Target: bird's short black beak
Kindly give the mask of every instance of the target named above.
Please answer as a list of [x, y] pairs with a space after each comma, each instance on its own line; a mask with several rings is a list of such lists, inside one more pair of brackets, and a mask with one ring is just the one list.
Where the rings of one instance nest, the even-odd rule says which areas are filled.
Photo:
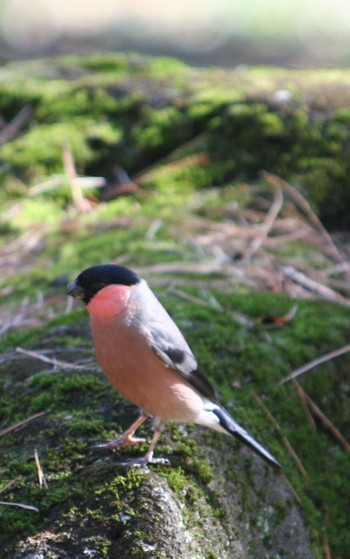
[[78, 299], [84, 300], [85, 294], [85, 290], [78, 284], [76, 280], [75, 280], [68, 286], [67, 293], [68, 295]]

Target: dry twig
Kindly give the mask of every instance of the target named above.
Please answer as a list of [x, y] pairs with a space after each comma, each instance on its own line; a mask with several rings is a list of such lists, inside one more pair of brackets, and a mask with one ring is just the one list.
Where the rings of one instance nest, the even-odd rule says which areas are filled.
[[326, 533], [323, 538], [323, 543], [324, 559], [332, 559], [331, 554], [330, 548], [327, 535]]
[[119, 165], [114, 165], [114, 171], [116, 176], [118, 180], [118, 184], [110, 184], [106, 187], [102, 193], [102, 198], [104, 201], [108, 201], [123, 195], [132, 194], [138, 191], [139, 187], [138, 184], [131, 179], [126, 171]]
[[282, 475], [283, 479], [290, 489], [296, 501], [297, 501], [300, 505], [302, 501], [298, 494], [295, 490], [291, 483], [288, 479], [283, 473]]
[[144, 236], [145, 240], [149, 241], [153, 241], [158, 231], [161, 227], [163, 223], [163, 219], [157, 218], [153, 220], [146, 232]]
[[[227, 206], [220, 209], [223, 218], [221, 222], [195, 214], [184, 222], [184, 227], [177, 234], [177, 238], [188, 252], [190, 238], [196, 255], [185, 262], [173, 262], [140, 268], [141, 274], [152, 274], [153, 285], [177, 286], [190, 285], [196, 288], [226, 289], [236, 285], [243, 286], [252, 291], [269, 291], [287, 293], [293, 297], [314, 297], [350, 305], [350, 289], [345, 280], [334, 274], [344, 274], [348, 267], [329, 247], [320, 232], [323, 226], [317, 222], [303, 197], [299, 198], [294, 188], [273, 176], [276, 182], [269, 182], [276, 189], [273, 204], [258, 193], [255, 198], [258, 208], [241, 208], [237, 206], [231, 211]], [[0, 256], [0, 277], [9, 278], [20, 269], [25, 271], [32, 266], [33, 254], [43, 241], [45, 230], [38, 227], [5, 245]], [[38, 305], [29, 303], [19, 310], [1, 306], [0, 335], [9, 330], [42, 324], [54, 310], [70, 312], [65, 298], [61, 297], [49, 307], [47, 298], [46, 305], [38, 314]], [[131, 179], [120, 169], [119, 178], [122, 183], [119, 187], [133, 183], [140, 184], [154, 173], [160, 173], [172, 167], [183, 167], [194, 164], [206, 164], [206, 153], [176, 159], [176, 152]], [[74, 189], [74, 184], [78, 185], [76, 204], [83, 212], [91, 204], [82, 194], [83, 182], [94, 178], [77, 176], [71, 150], [68, 146], [65, 151], [65, 169]], [[301, 237], [308, 252], [308, 259], [287, 258], [279, 251], [281, 243], [291, 242]], [[192, 199], [189, 210], [201, 212], [211, 191]], [[119, 217], [97, 225], [94, 230], [98, 235], [102, 231], [121, 226], [121, 221]], [[149, 223], [145, 238], [149, 242], [154, 239], [161, 222], [157, 219]], [[79, 220], [61, 223], [61, 231], [69, 233], [79, 226]], [[48, 181], [38, 186], [38, 191], [55, 186]], [[282, 190], [291, 199], [291, 203], [283, 205]], [[127, 217], [127, 227], [132, 226], [134, 217]], [[293, 204], [300, 212], [289, 211]], [[198, 274], [202, 275], [203, 279], [189, 277]], [[272, 228], [274, 235], [270, 236]]]
[[37, 449], [34, 449], [34, 457], [37, 469], [38, 476], [40, 488], [44, 487], [46, 488], [48, 487], [47, 484], [45, 476], [42, 469], [40, 461], [39, 456]]
[[297, 381], [293, 380], [293, 383], [297, 394], [300, 400], [311, 428], [314, 433], [316, 433], [317, 429], [315, 421], [310, 411], [305, 394], [304, 390], [302, 389], [300, 385]]
[[32, 113], [32, 109], [29, 105], [25, 105], [20, 111], [2, 130], [0, 134], [0, 146], [1, 146], [10, 141], [14, 139], [17, 135], [19, 131], [29, 118]]
[[[263, 170], [262, 176], [268, 183], [285, 190], [293, 201], [310, 221], [310, 222], [320, 234], [327, 245], [330, 255], [338, 262], [345, 264], [343, 255], [339, 251], [329, 234], [318, 217], [312, 209], [309, 203], [298, 190], [286, 181], [274, 174], [264, 171]], [[350, 265], [347, 265], [347, 271], [350, 272]]]
[[0, 501], [0, 505], [9, 506], [13, 506], [22, 508], [27, 510], [31, 510], [35, 512], [39, 512], [39, 510], [38, 508], [31, 505], [27, 505], [22, 503], [14, 502], [12, 502]]
[[[310, 408], [317, 417], [321, 420], [324, 425], [332, 434], [338, 441], [343, 447], [346, 451], [350, 453], [350, 445], [348, 442], [340, 432], [333, 424], [317, 405], [300, 385], [298, 390], [303, 391], [305, 399]], [[298, 381], [293, 381], [296, 383]]]
[[[203, 165], [204, 167], [208, 162], [208, 156], [206, 152], [195, 153], [176, 160], [177, 153], [184, 150], [184, 148], [189, 149], [190, 147], [194, 147], [201, 142], [203, 136], [201, 133], [198, 137], [192, 138], [189, 142], [182, 144], [180, 148], [176, 148], [174, 151], [153, 163], [139, 172], [135, 174], [132, 178], [137, 184], [141, 184], [150, 180], [156, 176], [157, 177], [164, 172], [168, 173], [171, 168], [177, 169], [180, 168]], [[165, 166], [166, 170], [162, 171]]]
[[303, 366], [295, 370], [285, 378], [281, 380], [279, 384], [284, 384], [289, 381], [295, 379], [299, 376], [321, 364], [336, 358], [350, 351], [350, 343], [338, 349], [319, 357]]
[[220, 303], [212, 296], [205, 300], [199, 298], [191, 295], [185, 292], [174, 287], [175, 286], [170, 286], [167, 291], [167, 292], [172, 294], [186, 301], [199, 305], [212, 308], [222, 309]]
[[308, 477], [307, 473], [295, 451], [288, 439], [283, 434], [282, 429], [280, 425], [269, 410], [262, 401], [256, 392], [253, 390], [251, 390], [252, 395], [260, 407], [264, 412], [273, 424], [276, 429], [280, 435], [283, 443], [285, 447], [289, 453], [292, 457], [298, 469], [304, 477]]
[[16, 349], [17, 352], [34, 358], [49, 364], [53, 365], [62, 369], [90, 370], [94, 368], [84, 365], [80, 365], [59, 360], [55, 358], [50, 358], [39, 352], [31, 350], [27, 350], [18, 346]]
[[315, 293], [322, 298], [330, 301], [345, 304], [350, 306], [350, 301], [347, 300], [341, 295], [332, 289], [326, 286], [315, 280], [308, 277], [304, 274], [297, 270], [291, 266], [282, 266], [281, 270], [286, 277], [292, 281], [302, 286], [307, 290]]
[[[54, 175], [46, 181], [40, 183], [33, 186], [28, 189], [28, 195], [35, 196], [55, 189], [65, 184], [67, 179], [66, 175]], [[81, 189], [90, 188], [100, 188], [106, 185], [106, 181], [103, 177], [85, 176], [76, 176], [75, 178], [76, 182], [80, 185]]]
[[[328, 537], [326, 529], [325, 530], [325, 531], [323, 539], [323, 543], [324, 559], [331, 559], [331, 552], [329, 544]], [[328, 507], [326, 503], [322, 503], [322, 509], [323, 517], [325, 528], [326, 528], [329, 523], [329, 512]]]
[[254, 253], [258, 251], [261, 246], [264, 242], [271, 230], [283, 205], [283, 194], [281, 189], [278, 186], [275, 190], [274, 200], [265, 218], [264, 222], [261, 226], [261, 230], [260, 234], [255, 237], [248, 248], [244, 256], [245, 259], [249, 259]]
[[22, 479], [22, 476], [18, 476], [12, 480], [5, 485], [5, 486], [0, 489], [0, 493], [2, 493], [9, 489], [11, 486], [21, 479]]
[[8, 243], [3, 247], [1, 251], [3, 255], [7, 255], [13, 253], [17, 253], [17, 251], [21, 250], [23, 254], [27, 254], [38, 247], [39, 244], [47, 232], [48, 226], [43, 224], [32, 227], [26, 231], [12, 242]]
[[63, 154], [62, 156], [64, 169], [71, 186], [73, 200], [76, 208], [79, 213], [88, 213], [91, 209], [91, 204], [85, 197], [82, 190], [80, 182], [77, 179], [77, 174], [73, 154], [69, 143], [65, 143], [63, 150]]
[[0, 430], [0, 436], [2, 436], [17, 429], [21, 428], [28, 424], [31, 421], [40, 417], [44, 415], [49, 412], [40, 412], [33, 415], [26, 419], [19, 422], [18, 423], [4, 429]]

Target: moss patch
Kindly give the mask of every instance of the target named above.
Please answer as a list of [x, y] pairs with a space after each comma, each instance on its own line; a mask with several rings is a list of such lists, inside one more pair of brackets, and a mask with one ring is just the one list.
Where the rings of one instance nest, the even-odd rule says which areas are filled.
[[[215, 293], [225, 309], [224, 313], [179, 302], [173, 298], [167, 298], [167, 306], [176, 315], [203, 367], [220, 391], [227, 407], [236, 418], [275, 454], [284, 466], [284, 471], [300, 498], [315, 544], [321, 545], [322, 527], [326, 526], [330, 543], [337, 557], [344, 557], [343, 550], [348, 548], [345, 511], [348, 488], [346, 452], [320, 423], [317, 433], [312, 433], [300, 401], [291, 385], [277, 387], [278, 380], [299, 364], [344, 343], [348, 321], [348, 310], [317, 302], [301, 301], [298, 316], [284, 329], [269, 332], [263, 328], [250, 329], [237, 324], [232, 317], [234, 309], [257, 317], [272, 311], [282, 313], [290, 301], [270, 295], [240, 297]], [[2, 544], [10, 548], [19, 537], [32, 536], [53, 522], [55, 527], [73, 520], [95, 530], [102, 517], [109, 518], [107, 534], [93, 543], [103, 556], [113, 543], [110, 534], [125, 528], [123, 517], [136, 518], [138, 513], [124, 496], [144, 482], [145, 473], [135, 470], [113, 472], [113, 457], [97, 456], [91, 445], [121, 431], [130, 419], [130, 409], [100, 375], [94, 372], [54, 371], [40, 362], [9, 355], [9, 360], [1, 365], [1, 424], [6, 427], [38, 412], [47, 412], [22, 429], [1, 437], [2, 455], [2, 486], [19, 477], [18, 481], [4, 493], [4, 500], [29, 504], [39, 507], [40, 513], [34, 513], [12, 507], [2, 507]], [[169, 454], [174, 467], [163, 472], [171, 488], [187, 506], [190, 524], [202, 498], [212, 506], [214, 516], [225, 518], [220, 500], [209, 488], [216, 475], [205, 458], [205, 450], [192, 439], [198, 427], [186, 433], [175, 426], [170, 430], [173, 445], [158, 449], [158, 454]], [[305, 389], [344, 434], [348, 435], [347, 396], [344, 391], [348, 359], [342, 358], [308, 374], [301, 380]], [[57, 358], [69, 360], [91, 356], [90, 341], [85, 339], [87, 326], [86, 321], [49, 328], [46, 335], [34, 332], [26, 344], [50, 352], [54, 343]], [[251, 396], [251, 390], [256, 390], [282, 427], [284, 434], [296, 450], [308, 474], [307, 480], [300, 475], [272, 425]], [[255, 483], [251, 453], [245, 452], [245, 479], [241, 486], [236, 473], [233, 484], [244, 489]], [[33, 454], [34, 447], [38, 449], [42, 465], [49, 484], [49, 491], [39, 488]], [[223, 436], [209, 433], [211, 446], [221, 445]], [[256, 531], [264, 533], [265, 519], [257, 520]], [[239, 452], [224, 477], [236, 470]], [[244, 510], [249, 511], [251, 498], [248, 490]], [[86, 503], [77, 511], [74, 505], [77, 499]], [[239, 378], [241, 389], [233, 391], [232, 385]], [[84, 341], [78, 348], [74, 342], [75, 336]], [[283, 514], [275, 510], [276, 519], [281, 523]], [[322, 512], [326, 507], [328, 511], [327, 521]], [[229, 446], [241, 449], [233, 441]], [[17, 342], [25, 343], [22, 334]], [[265, 546], [271, 536], [266, 535]], [[271, 517], [268, 526], [274, 525]]]
[[[61, 58], [54, 62], [38, 61], [6, 66], [1, 72], [5, 78], [0, 85], [0, 109], [5, 119], [11, 120], [26, 104], [32, 108], [33, 115], [24, 126], [19, 136], [0, 148], [1, 172], [5, 185], [0, 202], [11, 199], [20, 186], [14, 187], [16, 181], [35, 182], [41, 177], [62, 171], [62, 150], [65, 143], [70, 142], [79, 173], [104, 176], [115, 181], [114, 168], [116, 162], [131, 173], [141, 170], [189, 142], [188, 151], [193, 154], [204, 148], [210, 157], [205, 176], [193, 183], [195, 187], [221, 185], [229, 180], [253, 178], [264, 168], [292, 181], [306, 193], [327, 225], [346, 228], [349, 224], [346, 211], [349, 201], [347, 144], [349, 139], [348, 85], [350, 80], [348, 71], [323, 70], [311, 72], [265, 68], [236, 71], [201, 70], [189, 68], [175, 60], [137, 56], [99, 54], [84, 58], [74, 57]], [[285, 91], [285, 100], [280, 100], [279, 91]], [[201, 142], [192, 142], [201, 135]], [[335, 188], [338, 196], [332, 196]]]
[[[0, 201], [2, 207], [17, 199], [19, 204], [1, 226], [5, 271], [0, 283], [2, 315], [31, 306], [33, 323], [40, 327], [10, 333], [1, 339], [0, 380], [0, 429], [41, 413], [22, 428], [0, 436], [2, 500], [36, 506], [40, 512], [0, 505], [1, 543], [9, 557], [43, 552], [52, 557], [162, 557], [190, 557], [197, 545], [204, 557], [230, 557], [230, 549], [239, 556], [239, 544], [252, 556], [319, 557], [325, 530], [334, 556], [345, 559], [349, 544], [345, 513], [349, 486], [345, 451], [316, 417], [314, 433], [292, 384], [280, 387], [279, 380], [302, 364], [347, 343], [349, 334], [348, 308], [317, 301], [298, 300], [298, 312], [292, 321], [280, 329], [265, 328], [270, 316], [284, 316], [296, 301], [275, 293], [252, 294], [246, 282], [225, 283], [225, 266], [207, 275], [175, 267], [220, 261], [220, 246], [231, 264], [243, 258], [232, 235], [229, 248], [221, 246], [220, 236], [210, 247], [204, 241], [214, 225], [242, 225], [261, 200], [257, 224], [261, 222], [273, 200], [256, 177], [262, 167], [294, 179], [331, 223], [334, 216], [346, 226], [347, 165], [343, 153], [349, 136], [347, 104], [349, 88], [338, 88], [349, 81], [348, 72], [308, 73], [268, 69], [228, 72], [191, 69], [174, 61], [129, 55], [60, 58], [56, 64], [40, 61], [2, 68], [0, 111], [10, 121], [26, 103], [31, 105], [34, 117], [25, 123], [17, 138], [0, 148], [4, 186]], [[97, 453], [94, 443], [118, 436], [136, 416], [136, 411], [116, 394], [94, 366], [90, 334], [84, 309], [64, 315], [66, 283], [88, 265], [117, 260], [145, 271], [159, 296], [186, 335], [202, 367], [218, 389], [229, 412], [283, 463], [284, 473], [298, 495], [314, 548], [312, 553], [298, 507], [289, 486], [238, 443], [222, 435], [195, 427], [170, 426], [156, 453], [170, 457], [172, 469], [129, 470], [116, 464], [126, 453]], [[143, 175], [137, 194], [100, 205], [90, 215], [72, 215], [70, 186], [23, 201], [27, 187], [62, 169], [62, 146], [69, 139], [79, 172], [106, 176], [108, 183], [115, 182], [115, 162], [132, 174], [153, 164]], [[347, 355], [307, 374], [300, 380], [305, 390], [344, 435], [349, 438]], [[303, 259], [316, 270], [327, 270], [334, 262], [312, 245], [299, 238], [285, 246], [277, 245], [274, 253], [295, 262]], [[301, 476], [281, 437], [255, 400], [252, 390], [257, 393], [295, 449], [309, 477]], [[15, 352], [17, 345], [82, 366], [79, 370], [60, 369]], [[33, 448], [37, 449], [50, 489], [39, 488]], [[290, 101], [280, 104], [274, 92], [288, 88]], [[170, 265], [167, 280], [149, 264]], [[8, 276], [8, 254], [18, 262], [14, 277]], [[251, 263], [264, 269], [266, 261], [262, 250]], [[33, 249], [27, 249], [28, 230], [38, 237]], [[335, 183], [340, 196], [329, 198]], [[132, 449], [132, 454], [144, 453], [145, 447]], [[182, 293], [171, 292], [173, 285], [180, 285]], [[270, 240], [281, 234], [277, 225]], [[286, 203], [282, 211], [294, 217]], [[174, 526], [179, 527], [181, 537], [174, 536]], [[47, 316], [59, 313], [48, 325]], [[249, 277], [249, 266], [239, 268]], [[147, 436], [148, 425], [140, 430]]]

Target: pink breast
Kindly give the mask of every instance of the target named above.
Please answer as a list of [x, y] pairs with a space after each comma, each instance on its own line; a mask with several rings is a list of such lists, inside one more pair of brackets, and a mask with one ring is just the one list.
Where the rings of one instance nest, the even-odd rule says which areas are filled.
[[121, 290], [115, 299], [116, 303], [114, 309], [118, 308], [119, 315], [111, 313], [106, 298], [91, 308], [94, 298], [89, 305], [93, 336], [97, 359], [107, 377], [119, 392], [149, 415], [158, 416], [165, 421], [193, 421], [203, 406], [203, 399], [177, 372], [167, 368], [153, 352], [146, 337], [135, 327], [125, 324], [125, 292]]

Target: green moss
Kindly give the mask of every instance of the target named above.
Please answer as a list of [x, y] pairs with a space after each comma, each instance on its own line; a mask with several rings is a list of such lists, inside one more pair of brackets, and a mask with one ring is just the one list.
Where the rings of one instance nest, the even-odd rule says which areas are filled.
[[70, 118], [85, 115], [91, 119], [90, 117], [99, 118], [101, 114], [109, 115], [118, 113], [118, 101], [101, 88], [91, 88], [83, 87], [79, 84], [76, 86], [71, 86], [65, 93], [58, 96], [56, 92], [56, 82], [53, 90], [51, 81], [50, 90], [46, 90], [46, 95], [45, 102], [38, 109], [36, 115], [40, 121], [45, 122], [45, 118], [50, 121], [61, 119], [67, 122]]
[[0, 155], [3, 161], [15, 168], [21, 170], [25, 169], [27, 173], [31, 171], [32, 177], [35, 173], [39, 175], [45, 174], [45, 171], [52, 172], [58, 172], [62, 171], [62, 163], [61, 158], [64, 145], [68, 142], [71, 146], [75, 157], [78, 163], [84, 160], [92, 157], [92, 153], [87, 144], [85, 139], [86, 129], [86, 125], [82, 128], [80, 122], [78, 127], [76, 122], [50, 124], [48, 125], [43, 125], [39, 128], [34, 128], [29, 131], [27, 135], [16, 140], [13, 143], [4, 145], [1, 149]]
[[[120, 501], [123, 494], [127, 491], [138, 489], [144, 478], [144, 473], [140, 471], [136, 468], [132, 468], [127, 471], [125, 475], [117, 476], [109, 483], [105, 486], [105, 490], [109, 491]], [[96, 494], [100, 494], [99, 490]]]
[[182, 62], [174, 58], [168, 57], [155, 57], [157, 58], [150, 59], [146, 67], [147, 68], [146, 72], [151, 76], [155, 78], [162, 78], [166, 77], [173, 76], [177, 78], [183, 74], [187, 76], [189, 68]]
[[186, 129], [188, 125], [186, 117], [175, 107], [169, 107], [159, 110], [146, 111], [145, 120], [140, 128], [135, 130], [135, 139], [142, 151], [146, 150], [163, 149], [167, 151], [174, 145], [176, 145], [174, 141], [177, 134], [183, 135], [182, 139], [186, 139]]
[[[223, 401], [238, 421], [272, 451], [283, 464], [285, 472], [302, 501], [302, 506], [315, 540], [319, 541], [322, 519], [318, 510], [320, 501], [326, 503], [329, 510], [328, 536], [332, 547], [341, 558], [341, 550], [347, 547], [346, 523], [347, 465], [345, 452], [322, 426], [316, 435], [311, 433], [300, 402], [291, 385], [277, 386], [278, 380], [295, 367], [318, 355], [343, 344], [348, 322], [348, 309], [318, 302], [300, 301], [298, 314], [288, 326], [281, 330], [267, 331], [263, 327], [247, 328], [232, 321], [232, 312], [237, 309], [254, 319], [272, 313], [283, 314], [291, 303], [287, 298], [270, 294], [244, 297], [214, 293], [226, 311], [220, 314], [214, 309], [192, 305], [167, 297], [166, 306], [176, 315], [203, 367], [221, 392]], [[13, 447], [5, 436], [0, 439], [0, 446], [5, 444], [7, 457], [3, 477], [3, 484], [20, 475], [24, 481], [4, 495], [8, 500], [19, 500], [39, 506], [41, 513], [28, 518], [28, 513], [8, 507], [1, 510], [6, 529], [4, 537], [31, 533], [39, 528], [53, 507], [74, 503], [74, 499], [86, 494], [86, 478], [80, 480], [81, 467], [94, 467], [95, 458], [90, 446], [92, 441], [103, 440], [113, 430], [121, 432], [125, 408], [118, 409], [110, 398], [120, 401], [116, 394], [103, 378], [92, 373], [84, 374], [27, 369], [28, 380], [18, 392], [18, 378], [7, 365], [7, 375], [1, 377], [7, 391], [0, 403], [2, 425], [11, 424], [39, 411], [50, 412], [37, 423], [13, 436]], [[191, 435], [198, 429], [194, 427], [186, 438], [175, 425], [171, 430], [172, 439], [176, 442], [172, 458], [173, 468], [162, 471], [172, 489], [191, 511], [204, 498], [220, 516], [220, 510], [208, 487], [213, 478], [210, 465]], [[319, 371], [309, 372], [302, 381], [308, 393], [318, 402], [321, 398], [324, 412], [333, 414], [338, 428], [346, 434], [347, 401], [342, 389], [346, 373], [346, 364], [340, 361], [323, 365]], [[132, 469], [96, 484], [96, 480], [104, 478], [96, 469], [96, 477], [89, 477], [96, 498], [113, 494], [115, 514], [125, 509], [125, 495], [143, 484], [144, 472]], [[296, 450], [309, 475], [307, 481], [299, 475], [291, 458], [283, 447], [281, 439], [251, 396], [252, 388], [260, 395], [281, 426], [284, 434]], [[38, 489], [32, 452], [33, 442], [39, 449], [43, 467], [50, 484], [50, 492], [42, 493]], [[232, 467], [226, 471], [227, 477], [233, 476], [235, 485], [247, 485], [249, 477], [249, 459], [245, 468], [245, 479], [240, 482]], [[30, 343], [35, 334], [17, 335], [16, 343]], [[266, 543], [270, 536], [266, 517], [262, 516], [260, 529], [266, 525]], [[231, 384], [238, 377], [242, 386], [241, 390], [233, 392]], [[134, 516], [137, 512], [131, 501], [125, 513]], [[66, 345], [70, 338], [61, 334], [55, 341]], [[220, 434], [212, 434], [210, 444], [221, 441]], [[65, 317], [66, 328], [74, 324], [71, 317]], [[98, 516], [98, 506], [88, 507]], [[322, 469], [318, 466], [322, 455]], [[75, 320], [81, 316], [81, 312], [76, 314]]]
[[37, 225], [44, 222], [46, 224], [54, 224], [65, 215], [64, 213], [57, 203], [52, 200], [47, 200], [41, 199], [38, 203], [38, 200], [27, 198], [23, 203], [20, 215], [12, 220], [12, 225], [18, 229], [16, 230], [23, 229], [24, 230], [32, 225]]
[[[267, 169], [295, 182], [306, 192], [326, 223], [338, 227], [347, 227], [348, 217], [343, 209], [349, 206], [348, 189], [349, 164], [345, 154], [350, 132], [346, 98], [335, 85], [348, 83], [349, 73], [331, 70], [319, 72], [289, 71], [271, 68], [251, 69], [241, 72], [224, 72], [213, 69], [204, 71], [189, 68], [175, 60], [160, 58], [143, 58], [137, 55], [98, 54], [85, 57], [62, 57], [57, 62], [35, 61], [25, 64], [10, 65], [2, 70], [7, 79], [2, 81], [0, 108], [6, 119], [11, 119], [26, 105], [31, 105], [34, 117], [24, 126], [23, 134], [1, 148], [0, 155], [7, 177], [4, 198], [11, 198], [11, 185], [18, 176], [33, 180], [36, 175], [45, 175], [62, 170], [62, 147], [65, 141], [70, 141], [80, 172], [112, 177], [117, 153], [118, 163], [131, 172], [142, 169], [202, 133], [204, 150], [208, 150], [210, 162], [207, 168], [207, 178], [193, 175], [190, 179], [197, 188], [214, 184], [219, 185], [232, 179], [256, 177], [261, 169]], [[283, 105], [274, 101], [274, 92], [282, 87], [291, 91], [292, 101]], [[165, 93], [156, 99], [155, 92], [160, 86]], [[337, 184], [337, 197], [333, 196], [333, 184]]]
[[167, 479], [170, 486], [173, 490], [180, 498], [184, 498], [186, 492], [189, 485], [189, 481], [185, 473], [180, 467], [175, 470], [170, 470], [167, 474]]
[[91, 118], [87, 119], [71, 118], [70, 121], [47, 124], [32, 128], [27, 134], [9, 144], [4, 145], [0, 151], [2, 162], [9, 165], [15, 170], [24, 172], [27, 177], [31, 178], [49, 173], [62, 173], [62, 155], [65, 145], [70, 145], [79, 170], [93, 161], [95, 156], [92, 147], [92, 142], [98, 142], [102, 145], [116, 143], [120, 138], [120, 132], [106, 123], [95, 123]]
[[[256, 177], [262, 167], [288, 177], [290, 172], [301, 187], [310, 191], [314, 205], [330, 215], [342, 216], [348, 195], [346, 150], [349, 114], [347, 109], [304, 104], [303, 95], [323, 83], [336, 84], [336, 73], [321, 80], [312, 74], [308, 85], [305, 75], [263, 70], [227, 76], [218, 88], [210, 74], [197, 71], [191, 92], [191, 70], [164, 60], [153, 66], [151, 83], [143, 59], [99, 55], [90, 59], [63, 60], [50, 78], [43, 62], [18, 69], [24, 89], [2, 83], [2, 112], [10, 120], [27, 101], [32, 104], [35, 116], [13, 141], [2, 147], [2, 171], [9, 200], [23, 195], [27, 185], [17, 177], [39, 181], [38, 173], [62, 172], [62, 145], [69, 137], [80, 173], [94, 172], [112, 177], [116, 158], [131, 173], [167, 155], [163, 164], [152, 168], [135, 196], [120, 198], [61, 227], [60, 220], [70, 202], [70, 190], [27, 200], [16, 218], [2, 227], [4, 245], [33, 224], [45, 224], [48, 229], [39, 251], [24, 270], [11, 279], [12, 292], [1, 304], [20, 303], [24, 296], [35, 302], [36, 291], [63, 297], [65, 285], [84, 267], [125, 256], [127, 265], [140, 267], [159, 262], [197, 262], [199, 248], [191, 242], [191, 219], [199, 217], [224, 221], [235, 206], [248, 208], [263, 186], [256, 184], [254, 192], [238, 179]], [[284, 471], [302, 501], [302, 509], [315, 543], [319, 546], [325, 522], [320, 508], [328, 506], [327, 531], [333, 554], [342, 559], [349, 545], [345, 514], [349, 485], [345, 452], [320, 422], [316, 434], [312, 433], [293, 385], [278, 386], [279, 380], [300, 365], [348, 342], [349, 309], [320, 302], [299, 301], [297, 316], [282, 329], [267, 330], [263, 317], [284, 315], [295, 301], [275, 294], [250, 294], [245, 286], [236, 285], [230, 293], [212, 292], [223, 310], [186, 303], [160, 287], [155, 290], [184, 331], [203, 368], [218, 389], [228, 410], [284, 464]], [[13, 352], [0, 367], [0, 425], [5, 428], [38, 412], [47, 412], [21, 430], [0, 437], [2, 486], [21, 475], [21, 481], [3, 494], [4, 499], [39, 506], [39, 515], [10, 507], [1, 507], [2, 543], [35, 534], [57, 517], [65, 527], [87, 524], [85, 540], [98, 549], [101, 557], [111, 552], [112, 538], [123, 538], [129, 528], [121, 513], [129, 515], [137, 538], [145, 537], [142, 514], [153, 505], [149, 496], [139, 503], [148, 479], [144, 471], [116, 469], [117, 455], [97, 455], [93, 443], [120, 434], [130, 421], [131, 410], [98, 373], [55, 370], [33, 359], [15, 359]], [[211, 489], [215, 481], [212, 464], [196, 440], [197, 427], [190, 427], [185, 434], [175, 425], [169, 429], [172, 441], [158, 451], [170, 457], [173, 468], [159, 470], [188, 511], [187, 524], [196, 527], [207, 506], [224, 525], [223, 510]], [[43, 328], [8, 334], [0, 343], [2, 351], [18, 346], [52, 351], [66, 360], [93, 358], [85, 310], [58, 317]], [[307, 374], [300, 380], [309, 394], [348, 438], [347, 356]], [[253, 504], [249, 489], [255, 482], [254, 462], [249, 454], [241, 474], [237, 470], [241, 455], [239, 443], [207, 432], [206, 445], [220, 452], [223, 444], [228, 444], [226, 480], [239, 488], [244, 510], [253, 515]], [[301, 477], [279, 434], [252, 397], [252, 390], [257, 392], [281, 426], [283, 435], [292, 443], [310, 477]], [[287, 257], [304, 258], [321, 268], [329, 265], [300, 240], [282, 249]], [[287, 513], [281, 509], [258, 516], [255, 528], [269, 545], [271, 525]], [[284, 80], [295, 96], [292, 104], [280, 108], [271, 101], [272, 93]], [[50, 491], [39, 490], [32, 446], [38, 448]], [[186, 164], [187, 157], [210, 153], [208, 166]], [[173, 92], [163, 99], [153, 93], [158, 79]], [[249, 316], [251, 327], [235, 322], [235, 311]], [[150, 226], [158, 219], [162, 220], [153, 240], [146, 237]], [[135, 542], [134, 556], [145, 556], [140, 546]], [[177, 87], [185, 75], [187, 84], [181, 93]], [[190, 296], [203, 297], [197, 289], [187, 289]], [[257, 497], [265, 500], [267, 480]], [[109, 532], [96, 538], [107, 521]], [[84, 503], [85, 511], [75, 506], [75, 498]], [[334, 197], [334, 183], [342, 195]], [[168, 67], [168, 76], [159, 76]], [[10, 281], [1, 280], [1, 289]]]
[[132, 64], [128, 57], [123, 55], [104, 53], [93, 53], [82, 58], [78, 56], [69, 56], [61, 58], [64, 65], [68, 63], [72, 66], [72, 69], [77, 68], [82, 68], [87, 70], [91, 70], [95, 72], [110, 73], [114, 75], [124, 75], [132, 71]]

